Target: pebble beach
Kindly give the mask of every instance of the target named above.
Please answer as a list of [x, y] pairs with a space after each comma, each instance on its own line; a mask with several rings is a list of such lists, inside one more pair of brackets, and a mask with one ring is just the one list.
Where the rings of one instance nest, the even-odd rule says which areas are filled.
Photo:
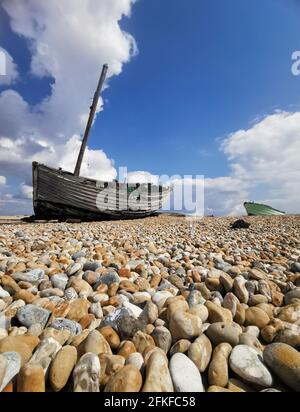
[[77, 223], [0, 223], [0, 392], [267, 392], [300, 392], [300, 216], [246, 217], [251, 226], [247, 229], [233, 229], [229, 226], [236, 218], [189, 218], [164, 215], [139, 220]]

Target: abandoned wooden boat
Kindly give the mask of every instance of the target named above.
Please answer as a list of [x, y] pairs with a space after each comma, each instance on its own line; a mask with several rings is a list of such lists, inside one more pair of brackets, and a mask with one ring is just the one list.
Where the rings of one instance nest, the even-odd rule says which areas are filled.
[[74, 173], [49, 167], [33, 161], [33, 204], [35, 217], [39, 219], [54, 219], [77, 218], [87, 220], [95, 220], [108, 218], [117, 219], [146, 217], [155, 213], [161, 208], [163, 203], [169, 196], [170, 188], [160, 185], [138, 183], [134, 184], [126, 183], [120, 183], [116, 181], [106, 182], [80, 176], [80, 170], [89, 132], [91, 128], [100, 94], [107, 72], [108, 66], [104, 65], [90, 109], [90, 113]]
[[276, 209], [270, 206], [262, 204], [260, 204], [252, 202], [246, 202], [245, 201], [244, 206], [249, 216], [264, 216], [281, 215], [285, 215], [285, 212]]

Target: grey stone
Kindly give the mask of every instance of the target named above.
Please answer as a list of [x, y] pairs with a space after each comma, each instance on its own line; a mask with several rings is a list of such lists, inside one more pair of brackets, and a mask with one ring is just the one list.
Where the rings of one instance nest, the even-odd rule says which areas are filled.
[[66, 329], [70, 331], [72, 335], [77, 335], [82, 332], [82, 328], [80, 324], [78, 322], [71, 320], [63, 318], [57, 318], [51, 323], [51, 327], [58, 330]]
[[222, 322], [217, 322], [212, 324], [211, 324], [205, 332], [213, 344], [217, 346], [218, 345], [225, 342], [230, 344], [232, 347], [236, 346], [239, 342], [239, 337], [240, 333], [238, 329], [235, 327], [229, 324]]
[[51, 280], [52, 285], [54, 288], [58, 288], [62, 290], [65, 290], [67, 284], [69, 279], [68, 280], [68, 276], [64, 274], [57, 274], [53, 276], [52, 275]]
[[74, 262], [76, 263], [72, 263], [67, 267], [66, 272], [67, 275], [70, 276], [74, 274], [80, 270], [82, 269], [82, 264], [78, 262]]
[[20, 323], [28, 328], [33, 325], [37, 323], [42, 324], [40, 325], [44, 328], [48, 320], [51, 313], [51, 312], [43, 308], [36, 305], [28, 304], [27, 305], [22, 307], [18, 309], [17, 313], [17, 317]]
[[293, 262], [291, 265], [290, 270], [295, 273], [299, 272], [300, 274], [300, 263], [298, 262]]
[[21, 366], [21, 356], [16, 352], [5, 352], [1, 354], [0, 355], [0, 392], [4, 389], [9, 382], [13, 379], [13, 377], [19, 373]]
[[83, 266], [83, 270], [86, 271], [95, 271], [100, 268], [102, 268], [102, 266], [101, 262], [97, 261], [93, 261], [95, 262], [86, 262]]
[[294, 289], [285, 294], [284, 301], [285, 301], [285, 305], [287, 305], [291, 303], [292, 299], [299, 299], [300, 301], [300, 287], [298, 287]]
[[76, 291], [73, 287], [68, 287], [70, 288], [65, 289], [64, 295], [67, 300], [73, 300], [78, 298], [78, 295]]
[[100, 280], [99, 281], [100, 284], [104, 283], [105, 284], [109, 285], [112, 283], [118, 283], [120, 282], [120, 278], [116, 272], [112, 270], [107, 273], [101, 276]]
[[34, 269], [28, 272], [16, 272], [11, 275], [14, 280], [17, 281], [25, 281], [34, 284], [38, 283], [44, 278], [45, 274], [44, 270], [42, 269]]

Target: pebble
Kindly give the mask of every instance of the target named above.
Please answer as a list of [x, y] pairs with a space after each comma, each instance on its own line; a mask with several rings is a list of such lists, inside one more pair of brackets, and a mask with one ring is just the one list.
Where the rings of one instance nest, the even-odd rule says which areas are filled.
[[17, 381], [17, 392], [45, 392], [45, 379], [44, 370], [41, 364], [35, 363], [28, 363], [22, 367], [18, 376]]
[[17, 336], [8, 336], [0, 340], [0, 354], [7, 352], [9, 353], [12, 352], [17, 352], [20, 356], [21, 360], [21, 364], [22, 366], [26, 363], [28, 362], [32, 355], [32, 352], [27, 344], [19, 340]]
[[261, 357], [255, 349], [246, 345], [237, 345], [232, 351], [229, 360], [230, 368], [239, 376], [249, 382], [265, 387], [271, 387], [273, 383], [273, 378], [270, 372], [264, 364]]
[[80, 332], [81, 334], [82, 329], [81, 325], [78, 322], [71, 320], [63, 318], [57, 318], [51, 323], [51, 327], [58, 330], [65, 329], [69, 330], [72, 335], [78, 335]]
[[105, 387], [104, 392], [139, 392], [142, 386], [143, 381], [142, 376], [139, 370], [136, 366], [130, 364], [125, 366], [112, 376]]
[[238, 329], [235, 327], [227, 323], [220, 322], [216, 322], [216, 323], [211, 324], [205, 332], [208, 337], [213, 344], [217, 346], [219, 344], [224, 342], [225, 343], [229, 343], [232, 347], [236, 346], [239, 342], [239, 337], [240, 333]]
[[173, 392], [174, 390], [173, 384], [169, 370], [168, 365], [168, 361], [167, 357], [158, 351], [154, 351], [151, 355], [147, 363], [146, 369], [146, 373], [145, 382], [141, 392]]
[[170, 332], [166, 327], [162, 326], [157, 326], [153, 331], [151, 335], [152, 336], [157, 347], [161, 348], [166, 354], [168, 353], [171, 346], [172, 341], [172, 337]]
[[232, 346], [227, 343], [221, 343], [214, 349], [212, 359], [209, 366], [208, 373], [208, 381], [210, 386], [215, 386], [224, 387], [227, 385], [229, 377], [228, 366], [228, 358], [232, 350]]
[[27, 305], [22, 307], [18, 309], [17, 313], [17, 317], [20, 323], [25, 326], [29, 328], [31, 326], [38, 323], [41, 324], [42, 328], [44, 328], [48, 320], [51, 313], [51, 312], [47, 310], [31, 304], [27, 304]]
[[62, 390], [66, 385], [70, 376], [71, 376], [73, 369], [77, 362], [77, 351], [74, 346], [66, 345], [59, 350], [56, 355], [51, 365], [49, 373], [49, 379], [52, 389], [56, 392]]
[[265, 327], [270, 321], [270, 319], [268, 315], [263, 310], [258, 307], [251, 307], [246, 310], [246, 314], [245, 323], [247, 325], [252, 325], [256, 326], [261, 329]]
[[300, 393], [300, 355], [299, 351], [288, 345], [284, 343], [273, 343], [268, 345], [267, 345], [263, 353], [263, 358], [268, 367], [287, 385], [291, 388]]
[[212, 351], [212, 346], [211, 342], [207, 336], [204, 333], [198, 337], [194, 342], [189, 345], [188, 350], [188, 356], [195, 364], [201, 373], [205, 371], [206, 371], [207, 368], [211, 359]]
[[4, 389], [11, 380], [19, 373], [21, 366], [21, 358], [18, 352], [5, 352], [0, 354], [0, 392]]
[[98, 356], [93, 353], [86, 353], [80, 358], [73, 371], [73, 377], [74, 385], [73, 392], [99, 392], [99, 380], [101, 371], [100, 362]]
[[171, 357], [170, 362], [169, 368], [175, 391], [178, 392], [203, 392], [204, 390], [200, 373], [196, 366], [187, 356], [182, 353], [176, 353]]
[[202, 328], [202, 323], [201, 319], [197, 316], [187, 312], [177, 311], [179, 312], [174, 313], [171, 318], [169, 324], [170, 332], [172, 336], [173, 342], [175, 342], [180, 339], [192, 339], [197, 337], [201, 334]]

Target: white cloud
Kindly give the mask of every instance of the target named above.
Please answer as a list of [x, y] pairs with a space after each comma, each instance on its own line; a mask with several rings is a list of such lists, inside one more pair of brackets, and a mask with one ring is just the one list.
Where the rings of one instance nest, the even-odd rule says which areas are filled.
[[[51, 83], [51, 93], [33, 106], [14, 90], [5, 90], [0, 95], [0, 172], [24, 179], [27, 186], [31, 180], [31, 161], [36, 160], [56, 167], [60, 166], [73, 172], [80, 145], [79, 134], [83, 133], [87, 119], [92, 96], [103, 64], [108, 63], [109, 67], [108, 78], [121, 73], [123, 67], [137, 52], [137, 46], [132, 36], [121, 29], [120, 20], [125, 16], [129, 16], [135, 0], [57, 0], [42, 2], [38, 0], [28, 0], [24, 3], [17, 0], [4, 0], [0, 3], [9, 17], [10, 24], [13, 31], [27, 40], [31, 54], [31, 74], [37, 77], [47, 77]], [[87, 149], [82, 168], [81, 175], [110, 181], [117, 176], [113, 163], [102, 150]], [[102, 110], [103, 101], [100, 97], [97, 111]]]
[[[12, 57], [8, 52], [8, 51], [3, 48], [0, 45], [0, 85], [3, 86], [11, 85], [12, 84], [18, 79], [19, 75], [17, 66], [14, 61]], [[2, 73], [6, 73], [3, 76]]]
[[26, 199], [32, 199], [33, 195], [33, 190], [32, 186], [27, 185], [23, 182], [20, 186], [20, 190], [22, 197], [24, 197]]
[[291, 113], [285, 112], [277, 112], [260, 120], [247, 130], [239, 130], [229, 136], [223, 141], [221, 148], [227, 157], [231, 168], [231, 175], [227, 177], [207, 180], [208, 187], [210, 192], [209, 204], [212, 209], [227, 211], [231, 210], [231, 213], [240, 212], [243, 201], [250, 200], [269, 204], [290, 213], [299, 213], [300, 207], [300, 165], [299, 161], [300, 145], [300, 112]]
[[159, 183], [159, 177], [150, 173], [146, 171], [137, 171], [133, 172], [129, 172], [126, 177], [125, 182], [128, 183], [133, 184], [138, 183], [145, 184], [150, 183], [156, 185]]
[[5, 186], [6, 184], [6, 177], [4, 176], [0, 176], [0, 186]]

